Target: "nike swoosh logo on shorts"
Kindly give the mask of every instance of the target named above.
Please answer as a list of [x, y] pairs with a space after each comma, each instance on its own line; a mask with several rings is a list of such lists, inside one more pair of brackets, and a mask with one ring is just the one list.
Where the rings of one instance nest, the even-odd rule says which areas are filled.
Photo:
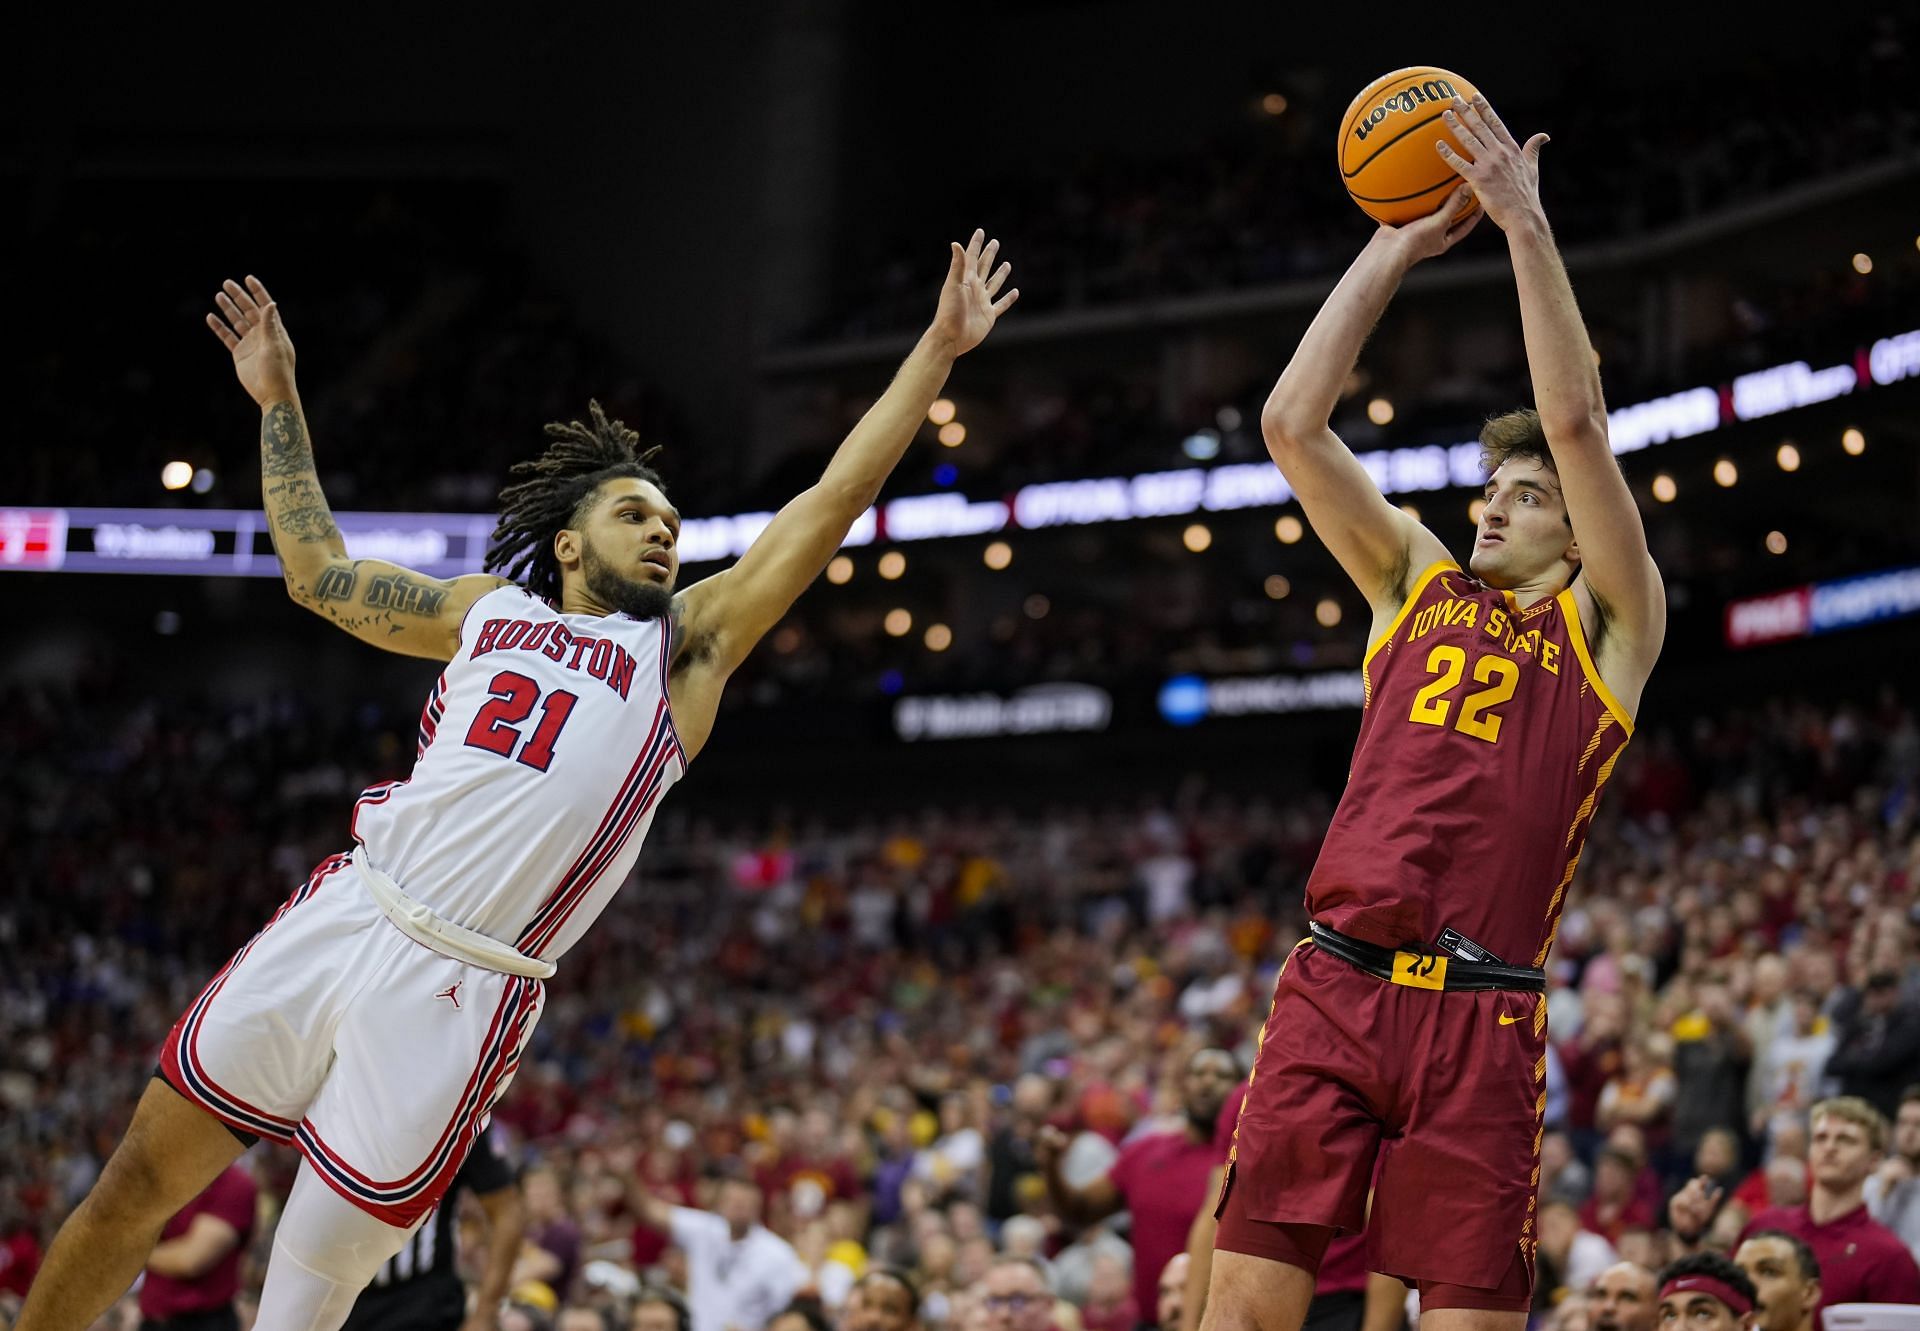
[[1524, 1019], [1523, 1017], [1503, 1013], [1499, 1015], [1499, 1024], [1503, 1026], [1514, 1024]]

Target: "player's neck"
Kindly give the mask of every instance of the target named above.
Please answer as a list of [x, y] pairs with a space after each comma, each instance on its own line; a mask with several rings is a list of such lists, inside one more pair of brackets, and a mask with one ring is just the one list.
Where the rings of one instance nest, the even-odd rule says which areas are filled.
[[1863, 1181], [1843, 1190], [1832, 1189], [1816, 1181], [1811, 1191], [1808, 1204], [1809, 1213], [1815, 1224], [1824, 1224], [1848, 1214], [1864, 1204]]
[[602, 604], [583, 581], [563, 586], [559, 602], [559, 612], [565, 614], [591, 616], [604, 618], [616, 612], [612, 607]]

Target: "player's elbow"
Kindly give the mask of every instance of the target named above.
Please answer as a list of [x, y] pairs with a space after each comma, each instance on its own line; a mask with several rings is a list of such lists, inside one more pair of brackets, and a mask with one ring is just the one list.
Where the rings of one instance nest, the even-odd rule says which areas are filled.
[[1276, 390], [1263, 407], [1260, 420], [1262, 435], [1270, 452], [1277, 461], [1285, 454], [1297, 452], [1311, 432], [1324, 426], [1325, 422], [1317, 422], [1306, 419], [1283, 397], [1280, 388]]

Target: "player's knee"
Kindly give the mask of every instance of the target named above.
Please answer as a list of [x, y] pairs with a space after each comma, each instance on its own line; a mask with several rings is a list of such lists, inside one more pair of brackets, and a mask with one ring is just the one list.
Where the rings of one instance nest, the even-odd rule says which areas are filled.
[[1200, 1331], [1299, 1331], [1313, 1293], [1314, 1275], [1283, 1263], [1224, 1250], [1215, 1251], [1207, 1300]]
[[122, 1143], [109, 1158], [89, 1194], [86, 1204], [100, 1217], [109, 1221], [132, 1223], [158, 1216], [161, 1223], [192, 1199], [198, 1188], [181, 1195], [184, 1185], [177, 1181], [163, 1159], [140, 1141], [131, 1139]]

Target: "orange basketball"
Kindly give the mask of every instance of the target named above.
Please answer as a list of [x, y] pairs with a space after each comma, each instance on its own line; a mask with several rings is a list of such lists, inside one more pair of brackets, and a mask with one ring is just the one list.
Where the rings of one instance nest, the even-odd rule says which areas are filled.
[[1455, 73], [1435, 67], [1418, 66], [1395, 71], [1374, 81], [1355, 98], [1342, 120], [1338, 146], [1341, 175], [1351, 197], [1371, 218], [1395, 226], [1429, 215], [1444, 202], [1461, 179], [1437, 153], [1435, 143], [1443, 140], [1458, 152], [1461, 146], [1447, 130], [1441, 116], [1455, 95], [1470, 101], [1479, 90]]

